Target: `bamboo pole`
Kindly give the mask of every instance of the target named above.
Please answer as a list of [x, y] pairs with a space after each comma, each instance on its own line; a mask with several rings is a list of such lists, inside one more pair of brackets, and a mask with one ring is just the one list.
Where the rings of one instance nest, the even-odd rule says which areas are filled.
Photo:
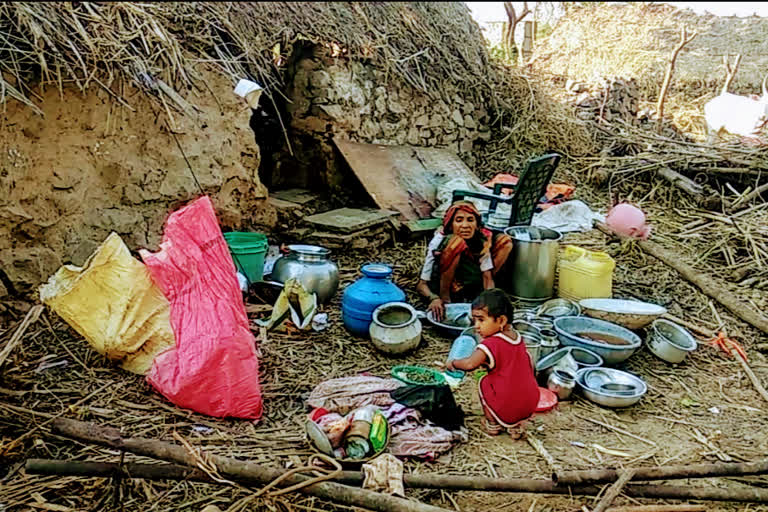
[[[421, 475], [405, 474], [403, 480], [405, 487], [449, 490], [453, 491], [466, 490], [492, 492], [595, 496], [600, 495], [603, 490], [601, 486], [585, 485], [569, 486], [559, 485], [547, 479], [507, 479], [473, 476], [427, 474]], [[64, 461], [37, 459], [29, 459], [25, 471], [30, 474], [38, 474], [68, 476], [110, 477], [120, 474], [124, 478], [143, 478], [153, 480], [185, 480], [212, 483], [218, 483], [200, 470], [174, 464], [140, 464], [94, 463], [78, 461]], [[728, 489], [629, 484], [623, 491], [626, 495], [638, 498], [753, 502], [768, 503], [768, 492], [761, 489]], [[361, 472], [344, 471], [333, 480], [348, 485], [361, 486], [365, 478]], [[245, 477], [233, 478], [243, 484], [262, 484], [262, 480]]]
[[[768, 474], [768, 459], [755, 462], [735, 463], [720, 463], [689, 465], [675, 465], [644, 468], [638, 468], [633, 479], [638, 481], [718, 477], [727, 476], [739, 476]], [[609, 469], [599, 469], [597, 470], [567, 471], [556, 474], [553, 479], [558, 485], [565, 486], [610, 482], [615, 481], [619, 475], [619, 470]]]
[[[194, 467], [204, 462], [207, 467], [212, 463], [219, 474], [236, 479], [243, 478], [255, 483], [266, 485], [281, 477], [285, 471], [251, 462], [244, 462], [232, 458], [211, 454], [197, 454], [179, 445], [153, 439], [139, 438], [123, 438], [118, 429], [70, 419], [58, 418], [53, 421], [52, 431], [56, 433], [71, 438]], [[302, 493], [312, 495], [338, 503], [384, 512], [447, 512], [445, 509], [406, 499], [327, 481], [310, 485], [296, 490]], [[292, 486], [310, 479], [306, 476], [295, 474], [281, 481], [282, 485]]]

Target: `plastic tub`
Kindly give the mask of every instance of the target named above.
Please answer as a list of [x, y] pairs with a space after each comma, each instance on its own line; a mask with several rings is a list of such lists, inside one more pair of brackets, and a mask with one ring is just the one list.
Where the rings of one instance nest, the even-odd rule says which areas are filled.
[[264, 259], [268, 248], [267, 238], [264, 234], [252, 232], [228, 232], [223, 234], [225, 240], [228, 246], [237, 270], [245, 276], [250, 283], [261, 281], [263, 280]]

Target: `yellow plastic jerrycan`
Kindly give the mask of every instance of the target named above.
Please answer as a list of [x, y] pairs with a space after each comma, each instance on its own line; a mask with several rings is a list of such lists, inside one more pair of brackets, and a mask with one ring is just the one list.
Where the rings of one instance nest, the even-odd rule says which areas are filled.
[[615, 262], [607, 253], [588, 250], [577, 246], [568, 245], [564, 247], [558, 262], [559, 273], [558, 286], [558, 296], [578, 302], [579, 300], [587, 298], [612, 298], [612, 279]]

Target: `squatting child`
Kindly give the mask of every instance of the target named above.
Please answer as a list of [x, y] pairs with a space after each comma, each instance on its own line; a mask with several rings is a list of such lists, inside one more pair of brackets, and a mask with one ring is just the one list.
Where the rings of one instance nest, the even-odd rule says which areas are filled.
[[534, 412], [539, 400], [539, 390], [525, 345], [520, 334], [511, 327], [511, 321], [513, 317], [513, 307], [505, 292], [497, 288], [482, 291], [472, 304], [472, 315], [476, 332], [484, 339], [469, 357], [448, 361], [446, 366], [450, 370], [473, 370], [483, 365], [489, 368], [488, 374], [481, 378], [478, 389], [485, 416], [485, 429], [491, 435], [498, 435], [505, 427], [509, 434], [518, 439], [522, 434], [522, 422]]

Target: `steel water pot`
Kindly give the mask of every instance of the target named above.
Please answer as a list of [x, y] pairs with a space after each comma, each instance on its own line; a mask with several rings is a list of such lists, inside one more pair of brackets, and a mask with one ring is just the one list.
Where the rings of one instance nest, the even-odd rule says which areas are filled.
[[329, 250], [320, 246], [295, 244], [288, 246], [289, 253], [279, 258], [275, 263], [271, 274], [272, 280], [283, 283], [292, 278], [296, 278], [308, 292], [317, 294], [318, 303], [325, 303], [334, 295], [338, 288], [339, 282], [339, 273], [337, 265], [328, 259]]
[[559, 243], [562, 238], [562, 233], [550, 229], [527, 226], [514, 226], [506, 229], [505, 233], [513, 239], [513, 246], [512, 251], [506, 263], [510, 280], [504, 288], [512, 297], [537, 302], [546, 300], [552, 297], [554, 290], [555, 275], [559, 250]]

